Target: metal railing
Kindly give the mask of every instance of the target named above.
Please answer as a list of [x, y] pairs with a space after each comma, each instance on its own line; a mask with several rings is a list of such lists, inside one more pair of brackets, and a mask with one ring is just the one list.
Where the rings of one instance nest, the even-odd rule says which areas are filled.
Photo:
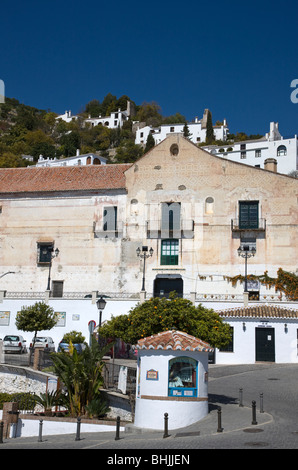
[[124, 367], [126, 369], [124, 377], [124, 383], [122, 383], [126, 395], [135, 394], [136, 384], [136, 368], [114, 363], [111, 359], [111, 361], [104, 363], [103, 371], [102, 372], [104, 383], [104, 388], [106, 389], [123, 392], [123, 389], [120, 383], [120, 374]]
[[231, 229], [234, 231], [244, 230], [265, 231], [266, 229], [266, 219], [264, 218], [260, 218], [255, 221], [254, 220], [251, 224], [248, 220], [248, 222], [243, 222], [239, 217], [237, 218], [231, 219]]

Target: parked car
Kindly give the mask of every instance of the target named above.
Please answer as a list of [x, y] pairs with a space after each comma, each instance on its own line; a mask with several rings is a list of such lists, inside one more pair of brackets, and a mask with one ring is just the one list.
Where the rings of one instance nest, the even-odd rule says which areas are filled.
[[[58, 352], [60, 352], [63, 350], [66, 352], [70, 351], [69, 350], [69, 343], [65, 342], [64, 343], [63, 340], [59, 343], [58, 348]], [[83, 343], [74, 343], [73, 345], [78, 352], [79, 353], [81, 353], [85, 348], [87, 346]]]
[[[38, 336], [35, 338], [35, 342], [34, 347], [43, 348], [47, 350], [47, 351], [54, 352], [55, 350], [55, 345], [53, 339], [50, 337]], [[30, 347], [33, 347], [33, 340], [34, 342], [33, 338], [31, 344], [30, 342]]]
[[25, 345], [26, 341], [21, 335], [6, 335], [3, 340], [3, 348], [5, 353], [8, 352], [14, 352], [22, 354], [27, 352], [26, 343]]

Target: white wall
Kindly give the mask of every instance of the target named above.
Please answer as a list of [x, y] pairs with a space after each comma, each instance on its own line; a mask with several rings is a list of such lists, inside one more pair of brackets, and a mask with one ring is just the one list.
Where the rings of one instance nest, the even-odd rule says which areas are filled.
[[[234, 328], [234, 348], [233, 352], [221, 352], [216, 349], [216, 364], [250, 364], [256, 362], [255, 340], [256, 334], [256, 328], [263, 327], [274, 328], [275, 334], [275, 363], [298, 363], [297, 346], [297, 342], [298, 320], [286, 318], [273, 319], [269, 319], [230, 318], [225, 320]], [[245, 328], [242, 326], [245, 322]], [[287, 327], [285, 330], [285, 323]]]
[[[50, 299], [49, 306], [53, 308], [55, 312], [65, 312], [65, 326], [56, 326], [52, 329], [48, 331], [42, 331], [38, 333], [40, 336], [44, 335], [52, 337], [55, 343], [56, 349], [65, 333], [73, 330], [82, 332], [89, 344], [89, 335], [88, 324], [90, 320], [94, 320], [98, 326], [99, 320], [99, 314], [96, 303], [92, 303], [91, 299], [78, 300]], [[17, 312], [21, 310], [22, 306], [29, 306], [42, 299], [29, 300], [23, 299], [16, 300], [10, 299], [4, 299], [3, 303], [0, 303], [0, 312], [10, 312], [10, 318], [9, 325], [2, 325], [0, 322], [0, 338], [4, 338], [5, 335], [18, 333], [15, 323]], [[112, 315], [116, 316], [122, 314], [126, 314], [133, 307], [137, 304], [137, 301], [107, 301], [105, 308], [102, 313], [102, 322], [111, 318]], [[27, 341], [27, 346], [30, 346], [34, 333], [18, 331]]]

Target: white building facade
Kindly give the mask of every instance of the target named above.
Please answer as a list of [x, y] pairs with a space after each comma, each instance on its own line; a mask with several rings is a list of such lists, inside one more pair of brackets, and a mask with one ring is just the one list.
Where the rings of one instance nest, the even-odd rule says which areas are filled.
[[[88, 323], [99, 318], [95, 298], [101, 294], [106, 296], [107, 304], [101, 320], [108, 320], [113, 315], [125, 314], [140, 301], [153, 296], [167, 296], [173, 291], [195, 303], [221, 311], [234, 307], [272, 304], [295, 310], [298, 301], [289, 299], [285, 294], [258, 282], [248, 284], [248, 296], [243, 295], [243, 283], [232, 283], [228, 280], [245, 273], [245, 260], [238, 255], [238, 248], [245, 247], [255, 255], [248, 260], [248, 273], [260, 277], [266, 270], [273, 279], [281, 266], [285, 272], [297, 273], [298, 180], [285, 175], [235, 162], [213, 155], [199, 148], [178, 133], [167, 138], [133, 164], [111, 165], [82, 165], [59, 167], [37, 167], [0, 169], [0, 267], [0, 290], [2, 294], [0, 325], [0, 338], [9, 333], [16, 333], [15, 317], [21, 306], [31, 304], [38, 299], [46, 299], [60, 315], [59, 324], [48, 335], [59, 341], [66, 331], [79, 330], [88, 338]], [[281, 339], [297, 338], [297, 318], [279, 315], [279, 326], [288, 323], [288, 334]], [[236, 362], [244, 359], [235, 338], [236, 355], [223, 353], [216, 355], [216, 361], [228, 360]], [[136, 250], [143, 247], [152, 248], [152, 256], [146, 260], [144, 286], [143, 290], [144, 264]], [[231, 315], [224, 320], [235, 324], [235, 334], [240, 335], [243, 321]], [[261, 322], [260, 317], [249, 318], [246, 323]], [[58, 247], [59, 252], [55, 259], [50, 258]], [[275, 360], [282, 361], [282, 357], [276, 353]], [[255, 349], [254, 343], [249, 342], [251, 350]], [[282, 335], [275, 335], [276, 343]], [[47, 288], [50, 273], [50, 289]], [[255, 357], [253, 352], [247, 361]]]
[[80, 155], [79, 149], [78, 148], [76, 155], [71, 157], [63, 158], [59, 159], [55, 158], [51, 159], [52, 158], [44, 158], [41, 154], [35, 166], [38, 167], [55, 167], [70, 166], [93, 165], [105, 165], [107, 160], [107, 159], [99, 155], [93, 153], [89, 153]]
[[281, 173], [288, 174], [293, 171], [298, 170], [298, 142], [297, 135], [290, 137], [284, 137], [279, 133], [278, 122], [270, 122], [270, 132], [260, 139], [237, 142], [223, 146], [204, 146], [203, 148], [214, 155], [233, 161], [239, 162], [259, 168], [265, 168], [265, 161], [270, 158], [276, 159], [277, 163], [277, 171]]
[[[183, 134], [185, 123], [165, 124], [155, 128], [151, 126], [147, 126], [141, 127], [136, 124], [136, 131], [135, 144], [146, 144], [147, 139], [149, 134], [152, 134], [156, 144], [158, 144], [164, 140], [169, 134]], [[206, 141], [206, 134], [207, 116], [208, 110], [205, 111], [202, 119], [195, 118], [194, 122], [187, 122], [188, 129], [190, 134], [188, 139], [195, 144]], [[224, 119], [222, 124], [213, 126], [214, 135], [216, 140], [226, 141], [229, 131], [226, 120]]]

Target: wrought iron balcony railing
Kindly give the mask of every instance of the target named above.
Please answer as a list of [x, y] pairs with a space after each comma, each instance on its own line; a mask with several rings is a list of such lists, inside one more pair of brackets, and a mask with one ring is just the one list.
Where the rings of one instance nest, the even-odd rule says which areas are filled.
[[177, 224], [165, 224], [160, 220], [150, 220], [146, 222], [147, 236], [148, 239], [166, 239], [177, 238], [175, 239], [187, 238], [192, 239], [194, 236], [194, 220], [188, 219], [183, 219]]
[[260, 218], [252, 220], [242, 220], [239, 218], [234, 218], [236, 219], [231, 219], [231, 227], [232, 231], [239, 231], [243, 230], [245, 231], [249, 230], [258, 231], [265, 231], [266, 229], [266, 219], [264, 218]]

